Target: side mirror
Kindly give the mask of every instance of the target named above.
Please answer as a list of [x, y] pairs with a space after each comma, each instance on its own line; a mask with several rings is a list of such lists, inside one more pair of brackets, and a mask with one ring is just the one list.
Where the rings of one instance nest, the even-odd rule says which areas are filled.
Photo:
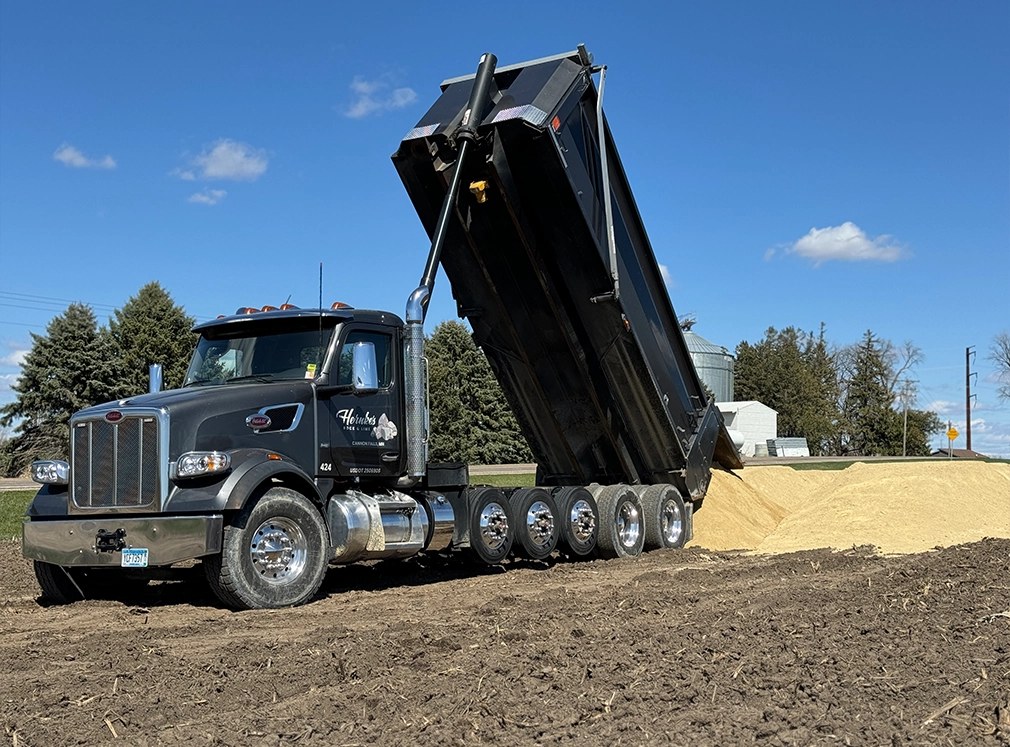
[[361, 341], [354, 343], [352, 354], [352, 388], [356, 392], [374, 391], [378, 389], [377, 367], [374, 343]]

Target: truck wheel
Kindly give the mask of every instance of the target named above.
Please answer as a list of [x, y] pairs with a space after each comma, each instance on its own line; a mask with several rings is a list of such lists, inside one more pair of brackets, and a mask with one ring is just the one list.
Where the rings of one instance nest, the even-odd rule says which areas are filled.
[[601, 556], [607, 558], [630, 557], [640, 555], [644, 545], [643, 512], [641, 501], [633, 489], [626, 485], [615, 485], [602, 488], [596, 497], [599, 509], [599, 523], [597, 543]]
[[469, 536], [471, 549], [480, 560], [488, 564], [496, 564], [502, 562], [508, 554], [513, 542], [514, 534], [514, 513], [509, 502], [499, 488], [483, 487], [472, 491], [469, 496]]
[[311, 600], [321, 586], [327, 567], [327, 530], [321, 514], [304, 495], [287, 488], [273, 487], [232, 517], [225, 527], [221, 553], [204, 560], [204, 568], [211, 589], [222, 602], [237, 609], [276, 608], [300, 605]]
[[69, 569], [56, 565], [35, 560], [33, 564], [34, 572], [42, 592], [41, 601], [46, 604], [68, 604], [85, 599], [82, 589], [69, 577]]
[[127, 575], [122, 569], [115, 567], [85, 568], [81, 567], [69, 568], [34, 560], [34, 571], [42, 591], [42, 599], [47, 604], [66, 604], [87, 599], [128, 599], [138, 593], [142, 592], [149, 582], [149, 579]]
[[510, 499], [515, 517], [517, 539], [523, 556], [535, 560], [542, 560], [550, 556], [557, 546], [559, 537], [558, 526], [558, 511], [554, 499], [542, 488], [523, 488], [513, 493]]
[[554, 496], [558, 507], [560, 534], [560, 541], [574, 556], [585, 557], [592, 553], [597, 544], [597, 531], [599, 512], [596, 501], [588, 489], [582, 487], [565, 487], [557, 491]]
[[685, 504], [678, 490], [673, 485], [652, 485], [636, 488], [644, 510], [645, 550], [666, 549], [675, 549], [683, 547], [686, 541]]

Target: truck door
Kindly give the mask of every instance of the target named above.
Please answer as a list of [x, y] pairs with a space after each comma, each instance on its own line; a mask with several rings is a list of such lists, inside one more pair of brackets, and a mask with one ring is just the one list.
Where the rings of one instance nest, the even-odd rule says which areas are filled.
[[335, 477], [388, 478], [401, 476], [403, 461], [404, 425], [402, 417], [402, 395], [399, 372], [400, 361], [397, 330], [387, 327], [351, 323], [343, 326], [339, 351], [333, 363], [330, 380], [337, 385], [350, 385], [352, 380], [352, 353], [355, 342], [368, 342], [373, 344], [376, 356], [378, 390], [371, 393], [356, 393], [350, 389], [331, 394], [321, 409], [329, 427], [330, 461], [331, 470], [323, 473]]

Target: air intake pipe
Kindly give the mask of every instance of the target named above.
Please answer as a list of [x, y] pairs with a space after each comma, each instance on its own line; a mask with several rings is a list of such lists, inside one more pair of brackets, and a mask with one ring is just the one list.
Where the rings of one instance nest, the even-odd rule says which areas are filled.
[[423, 348], [423, 325], [434, 284], [441, 253], [462, 180], [466, 158], [476, 139], [477, 130], [486, 110], [497, 59], [493, 54], [486, 53], [481, 58], [467, 105], [460, 123], [453, 134], [458, 150], [454, 172], [433, 233], [431, 248], [420, 284], [410, 296], [406, 306], [405, 373], [406, 389], [408, 477], [419, 478], [425, 474], [427, 461], [428, 423], [425, 362]]

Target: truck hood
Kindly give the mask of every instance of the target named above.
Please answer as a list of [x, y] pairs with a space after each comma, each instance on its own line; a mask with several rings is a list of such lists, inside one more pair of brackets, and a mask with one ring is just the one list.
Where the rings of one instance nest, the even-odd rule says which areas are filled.
[[[110, 410], [122, 410], [125, 414], [134, 408], [150, 408], [167, 412], [170, 423], [170, 459], [175, 459], [182, 453], [192, 450], [226, 450], [238, 448], [270, 448], [281, 451], [298, 428], [312, 430], [311, 417], [302, 418], [313, 402], [313, 388], [310, 381], [297, 381], [255, 382], [185, 388], [135, 396], [94, 406], [80, 412], [76, 417], [100, 417]], [[246, 418], [263, 412], [271, 418], [272, 424], [258, 431], [247, 425]]]

